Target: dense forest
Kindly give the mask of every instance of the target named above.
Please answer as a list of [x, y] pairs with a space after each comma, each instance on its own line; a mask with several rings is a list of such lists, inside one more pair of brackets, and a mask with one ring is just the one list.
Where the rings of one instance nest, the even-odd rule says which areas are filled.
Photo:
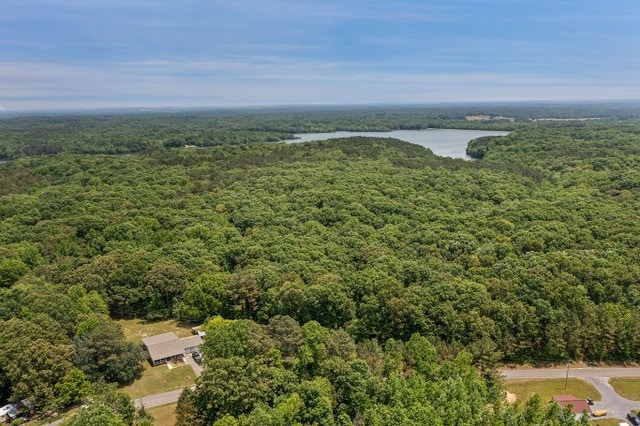
[[[139, 153], [163, 147], [238, 145], [255, 142], [272, 142], [292, 138], [294, 133], [306, 133], [340, 131], [384, 131], [406, 129], [447, 128], [466, 129], [511, 130], [530, 124], [532, 119], [569, 119], [600, 118], [610, 121], [640, 118], [640, 106], [637, 102], [621, 103], [602, 102], [585, 104], [536, 104], [476, 105], [377, 107], [290, 107], [170, 112], [159, 110], [152, 113], [111, 113], [63, 116], [58, 115], [4, 117], [0, 111], [0, 161], [19, 157], [62, 153], [113, 154]], [[467, 122], [465, 116], [484, 115], [493, 119]]]
[[[526, 406], [503, 406], [497, 364], [545, 361], [640, 361], [640, 242], [637, 219], [640, 215], [640, 123], [621, 113], [608, 120], [537, 123], [527, 121], [525, 112], [510, 111], [517, 121], [471, 123], [443, 113], [438, 119], [418, 109], [407, 112], [321, 112], [252, 114], [203, 114], [165, 116], [16, 118], [0, 120], [0, 154], [12, 161], [0, 165], [0, 386], [2, 399], [32, 399], [39, 408], [68, 405], [93, 395], [117, 394], [100, 383], [128, 383], [139, 373], [143, 356], [112, 320], [118, 318], [177, 319], [206, 326], [205, 371], [194, 391], [185, 391], [178, 407], [180, 424], [486, 424], [572, 424], [562, 413], [535, 400]], [[450, 127], [496, 128], [514, 130], [507, 136], [472, 140], [467, 151], [479, 161], [456, 160], [434, 156], [428, 149], [394, 139], [358, 137], [291, 145], [273, 142], [298, 131], [432, 127], [438, 124]], [[128, 408], [127, 424], [136, 422], [136, 415]]]

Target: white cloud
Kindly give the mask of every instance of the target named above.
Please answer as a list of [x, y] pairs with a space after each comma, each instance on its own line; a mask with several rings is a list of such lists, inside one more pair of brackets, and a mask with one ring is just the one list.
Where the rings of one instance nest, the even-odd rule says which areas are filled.
[[502, 100], [538, 100], [640, 98], [640, 88], [632, 78], [611, 87], [607, 82], [591, 78], [567, 78], [560, 76], [541, 76], [511, 73], [467, 72], [389, 72], [354, 70], [356, 65], [344, 62], [297, 62], [268, 57], [237, 57], [214, 61], [190, 61], [142, 60], [138, 62], [118, 64], [109, 69], [98, 66], [73, 66], [51, 63], [16, 63], [0, 62], [0, 103], [9, 109], [77, 108], [131, 106], [227, 106], [281, 104], [429, 102], [439, 101]]

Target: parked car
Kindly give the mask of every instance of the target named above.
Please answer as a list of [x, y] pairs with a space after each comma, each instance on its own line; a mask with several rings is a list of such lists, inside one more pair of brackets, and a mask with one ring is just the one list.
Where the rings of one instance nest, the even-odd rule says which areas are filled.
[[597, 410], [592, 412], [592, 416], [595, 417], [601, 417], [607, 415], [607, 410], [601, 409], [602, 410]]
[[640, 416], [639, 416], [633, 412], [629, 412], [627, 415], [627, 419], [634, 425], [636, 426], [640, 426]]
[[195, 362], [199, 364], [202, 360], [202, 355], [197, 351], [196, 351], [192, 353], [192, 356]]

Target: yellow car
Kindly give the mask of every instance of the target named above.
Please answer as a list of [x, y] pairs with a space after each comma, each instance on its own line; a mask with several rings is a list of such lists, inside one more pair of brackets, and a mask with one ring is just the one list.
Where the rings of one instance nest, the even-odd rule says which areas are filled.
[[607, 410], [602, 410], [604, 409], [600, 410], [593, 411], [591, 415], [594, 417], [601, 417], [607, 415]]

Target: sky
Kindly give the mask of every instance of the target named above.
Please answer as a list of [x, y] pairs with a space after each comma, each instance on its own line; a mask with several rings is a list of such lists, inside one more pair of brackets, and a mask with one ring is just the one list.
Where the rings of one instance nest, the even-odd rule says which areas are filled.
[[371, 104], [482, 101], [640, 99], [640, 0], [225, 0], [0, 0], [0, 111], [121, 107], [218, 107], [309, 104]]

